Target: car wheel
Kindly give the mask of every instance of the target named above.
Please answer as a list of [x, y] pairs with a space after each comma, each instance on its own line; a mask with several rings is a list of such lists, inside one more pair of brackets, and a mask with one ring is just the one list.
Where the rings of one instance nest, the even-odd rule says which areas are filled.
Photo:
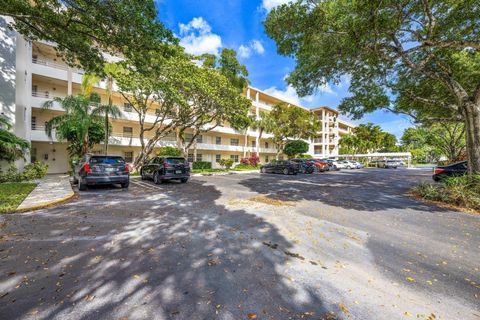
[[140, 172], [141, 180], [146, 180], [147, 178], [143, 173], [143, 171]]
[[261, 168], [261, 173], [266, 173], [266, 169], [265, 168]]
[[283, 171], [284, 176], [285, 175], [288, 175], [290, 172], [286, 167]]
[[182, 182], [180, 183], [185, 183], [190, 179], [186, 178], [182, 178], [180, 181]]
[[159, 184], [162, 183], [162, 180], [161, 180], [159, 172], [157, 172], [159, 171], [155, 172], [153, 177], [153, 181], [155, 184]]
[[85, 191], [87, 189], [87, 185], [83, 183], [82, 184], [81, 178], [78, 183], [79, 190], [81, 191]]
[[125, 182], [127, 183], [122, 183], [121, 186], [123, 188], [128, 188], [129, 186], [129, 182]]

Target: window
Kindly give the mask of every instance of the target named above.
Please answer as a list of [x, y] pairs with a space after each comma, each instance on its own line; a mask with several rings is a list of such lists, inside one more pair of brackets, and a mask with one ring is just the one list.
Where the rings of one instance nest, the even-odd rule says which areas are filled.
[[203, 141], [203, 136], [202, 135], [198, 135], [196, 139], [197, 144], [198, 143], [202, 143]]
[[240, 162], [239, 161], [239, 155], [230, 155], [230, 158], [236, 163]]
[[196, 161], [203, 161], [203, 157], [202, 154], [199, 154], [197, 153]]
[[31, 130], [36, 130], [36, 118], [37, 117], [33, 116], [31, 118]]
[[130, 163], [134, 162], [133, 161], [133, 151], [127, 151], [129, 152], [124, 152], [124, 156], [125, 162]]
[[283, 160], [284, 159], [283, 155], [280, 155], [279, 158], [279, 160]]
[[221, 137], [218, 137], [217, 135], [216, 140], [216, 144], [219, 145], [221, 144]]
[[215, 155], [215, 159], [216, 163], [219, 163], [221, 159], [221, 155], [220, 154], [216, 154], [218, 155]]
[[38, 88], [38, 86], [36, 85], [32, 85], [32, 96], [37, 96]]
[[230, 145], [234, 146], [238, 146], [239, 144], [239, 139], [230, 139]]
[[268, 163], [269, 161], [269, 156], [267, 156], [269, 155], [265, 156], [265, 162]]
[[269, 149], [267, 148], [269, 148], [269, 143], [267, 142], [265, 142], [265, 148]]
[[37, 63], [38, 61], [38, 55], [34, 54], [32, 56], [32, 61], [33, 63]]
[[131, 127], [123, 127], [123, 137], [130, 137], [130, 139], [133, 135], [133, 128]]
[[129, 103], [124, 103], [124, 107], [123, 108], [125, 112], [132, 112], [133, 110], [133, 108], [131, 104]]
[[256, 146], [256, 141], [252, 141], [251, 144], [251, 146], [255, 148]]
[[189, 153], [187, 158], [188, 162], [193, 162], [193, 154], [191, 153]]
[[193, 139], [193, 135], [191, 134], [185, 134], [185, 142], [188, 143], [192, 141]]

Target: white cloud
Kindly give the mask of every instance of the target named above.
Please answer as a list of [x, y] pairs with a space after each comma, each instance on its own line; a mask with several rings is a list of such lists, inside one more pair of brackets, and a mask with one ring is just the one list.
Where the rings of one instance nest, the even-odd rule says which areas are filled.
[[[317, 102], [319, 103], [321, 99], [318, 95], [311, 95], [303, 97], [299, 97], [295, 89], [289, 84], [285, 90], [278, 89], [274, 86], [264, 90], [266, 93], [285, 101], [289, 102], [289, 103], [301, 106], [310, 105], [313, 103]], [[318, 89], [319, 92], [333, 95], [337, 95], [336, 94], [328, 83]]]
[[249, 44], [245, 45], [241, 45], [238, 50], [240, 57], [244, 58], [248, 58], [253, 54], [251, 53], [256, 53], [262, 55], [264, 54], [265, 50], [261, 41], [257, 40], [252, 40]]
[[201, 17], [197, 17], [192, 19], [189, 23], [185, 24], [179, 23], [180, 35], [180, 44], [184, 47], [186, 52], [191, 54], [198, 55], [205, 53], [218, 54], [220, 49], [222, 46], [222, 41], [220, 36], [212, 32], [212, 30], [208, 22]]
[[268, 12], [272, 10], [274, 8], [280, 5], [288, 3], [291, 0], [263, 0], [262, 3], [262, 7]]

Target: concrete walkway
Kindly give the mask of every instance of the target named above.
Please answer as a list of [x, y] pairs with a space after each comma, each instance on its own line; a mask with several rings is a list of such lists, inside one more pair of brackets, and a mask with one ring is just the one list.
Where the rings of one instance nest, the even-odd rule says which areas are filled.
[[67, 200], [74, 196], [69, 175], [64, 174], [60, 175], [48, 175], [39, 181], [37, 186], [25, 199], [16, 210], [18, 212], [28, 211], [41, 208]]

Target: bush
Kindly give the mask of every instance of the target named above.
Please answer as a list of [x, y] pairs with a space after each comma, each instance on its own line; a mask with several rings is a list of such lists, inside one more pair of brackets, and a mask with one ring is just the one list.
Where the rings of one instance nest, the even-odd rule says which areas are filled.
[[258, 166], [252, 166], [254, 165], [239, 163], [241, 164], [236, 165], [233, 170], [239, 170], [237, 171], [248, 170], [258, 170]]
[[[240, 163], [240, 164], [249, 166], [256, 167], [258, 166], [260, 162], [260, 158], [255, 154], [253, 155], [245, 158], [241, 158]], [[239, 165], [235, 166], [238, 167], [238, 166]]]
[[182, 156], [182, 151], [179, 149], [174, 147], [168, 146], [164, 146], [166, 147], [160, 147], [158, 152], [157, 153], [158, 156]]
[[222, 166], [227, 170], [229, 170], [232, 166], [234, 162], [234, 160], [232, 159], [221, 159], [219, 163]]
[[443, 184], [423, 183], [416, 186], [413, 190], [414, 193], [423, 198], [428, 200], [439, 201], [475, 210], [480, 210], [480, 175], [470, 176], [465, 175], [460, 177], [454, 177], [446, 178], [443, 182]]
[[48, 165], [41, 162], [36, 161], [36, 162], [26, 165], [23, 172], [18, 172], [17, 167], [12, 166], [8, 169], [6, 173], [0, 173], [0, 183], [5, 182], [17, 182], [26, 181], [30, 180], [43, 178], [46, 174], [48, 170]]
[[307, 154], [302, 154], [298, 155], [298, 158], [303, 159], [312, 159], [313, 157], [311, 155]]
[[195, 170], [200, 170], [211, 169], [212, 167], [212, 166], [211, 162], [203, 161], [196, 161], [192, 163], [192, 169]]

